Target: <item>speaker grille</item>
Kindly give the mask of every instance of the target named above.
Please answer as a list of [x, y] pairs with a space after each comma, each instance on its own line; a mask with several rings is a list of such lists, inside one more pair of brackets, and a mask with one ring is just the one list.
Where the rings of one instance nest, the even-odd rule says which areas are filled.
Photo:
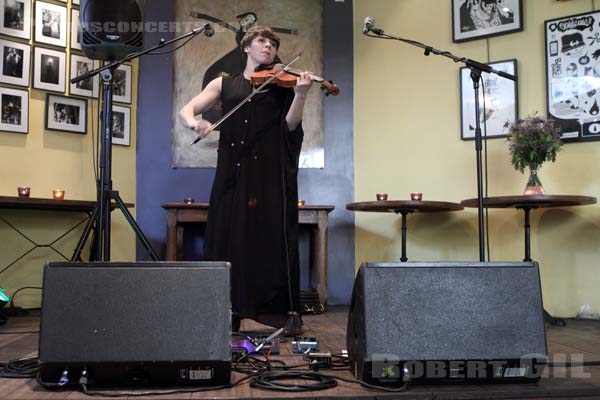
[[351, 363], [357, 367], [357, 376], [370, 380], [370, 363], [387, 359], [394, 359], [400, 362], [421, 361], [483, 360], [492, 361], [501, 360], [546, 359], [546, 345], [538, 267], [536, 263], [370, 263], [362, 265], [356, 279], [348, 323], [347, 344]]
[[221, 263], [50, 263], [44, 270], [39, 358], [43, 362], [65, 363], [147, 361], [230, 360], [230, 268]]

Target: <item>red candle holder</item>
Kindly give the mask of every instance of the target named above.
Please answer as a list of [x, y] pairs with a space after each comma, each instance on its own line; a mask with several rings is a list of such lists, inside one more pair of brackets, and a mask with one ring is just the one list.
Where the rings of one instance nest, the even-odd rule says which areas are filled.
[[30, 187], [24, 186], [19, 186], [18, 189], [18, 196], [21, 197], [30, 197]]
[[54, 189], [56, 190], [52, 190], [53, 199], [56, 200], [63, 200], [65, 196], [65, 190], [59, 189]]
[[411, 200], [416, 201], [421, 201], [422, 199], [422, 193], [420, 192], [414, 192], [410, 194], [411, 198]]
[[377, 193], [376, 196], [377, 201], [387, 201], [388, 197], [388, 194], [386, 193]]
[[304, 206], [305, 204], [305, 200], [298, 200], [297, 204], [299, 205], [297, 206]]

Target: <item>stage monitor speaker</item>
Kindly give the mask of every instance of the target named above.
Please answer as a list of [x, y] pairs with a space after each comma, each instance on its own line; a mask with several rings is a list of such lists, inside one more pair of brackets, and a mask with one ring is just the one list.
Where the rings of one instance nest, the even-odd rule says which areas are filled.
[[231, 368], [231, 348], [230, 264], [217, 262], [150, 262], [128, 263], [111, 262], [107, 263], [48, 263], [44, 268], [39, 350], [40, 381], [48, 385], [76, 385], [85, 374], [89, 386], [133, 387], [138, 386], [193, 386], [226, 384], [230, 382]]
[[88, 58], [98, 60], [121, 60], [126, 56], [141, 49], [143, 45], [143, 21], [142, 10], [137, 0], [81, 0], [80, 11], [81, 46]]
[[375, 384], [401, 385], [407, 381], [428, 383], [467, 382], [506, 382], [535, 381], [540, 377], [547, 360], [547, 353], [538, 263], [456, 263], [366, 263], [361, 266], [355, 282], [347, 330], [347, 346], [351, 368], [357, 378]]

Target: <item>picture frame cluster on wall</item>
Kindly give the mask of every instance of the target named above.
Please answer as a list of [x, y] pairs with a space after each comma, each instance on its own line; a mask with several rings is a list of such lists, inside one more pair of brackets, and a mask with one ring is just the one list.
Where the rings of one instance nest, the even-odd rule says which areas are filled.
[[[0, 64], [0, 131], [23, 133], [28, 133], [29, 99], [29, 88], [46, 92], [45, 112], [46, 116], [45, 127], [49, 130], [83, 134], [87, 133], [87, 99], [99, 99], [101, 86], [99, 75], [72, 85], [70, 80], [100, 66], [100, 61], [89, 60], [82, 51], [81, 40], [79, 0], [67, 0], [0, 0], [0, 36], [0, 54], [3, 58]], [[124, 105], [114, 104], [113, 131], [114, 145], [130, 146], [131, 122], [131, 109], [125, 106], [132, 103], [132, 64], [123, 64], [114, 72], [113, 85], [113, 101]], [[71, 53], [67, 59], [67, 47]], [[18, 89], [13, 86], [23, 87]]]

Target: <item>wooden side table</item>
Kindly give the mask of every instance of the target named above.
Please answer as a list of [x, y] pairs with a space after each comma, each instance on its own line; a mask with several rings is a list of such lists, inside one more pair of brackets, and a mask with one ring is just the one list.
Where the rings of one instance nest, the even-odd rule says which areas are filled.
[[[58, 200], [43, 198], [17, 197], [10, 196], [0, 196], [0, 209], [23, 210], [46, 210], [58, 212], [80, 212], [88, 215], [50, 243], [38, 243], [28, 236], [17, 227], [0, 215], [0, 219], [16, 232], [28, 241], [33, 246], [3, 268], [0, 273], [5, 271], [36, 249], [41, 247], [45, 247], [50, 249], [68, 261], [79, 261], [82, 248], [85, 244], [84, 239], [88, 237], [86, 232], [80, 238], [73, 255], [70, 259], [56, 248], [54, 245], [82, 224], [95, 216], [92, 214], [97, 201], [71, 200]], [[129, 208], [135, 207], [131, 202], [124, 205]], [[115, 204], [111, 202], [111, 210], [117, 208]]]
[[[524, 211], [524, 243], [525, 252], [524, 261], [532, 261], [531, 256], [531, 248], [530, 236], [531, 232], [530, 219], [530, 214], [531, 210], [539, 208], [562, 207], [578, 206], [595, 204], [598, 200], [594, 197], [571, 195], [519, 195], [515, 196], [500, 196], [483, 198], [483, 206], [489, 208], [514, 208]], [[552, 325], [559, 326], [565, 326], [564, 320], [552, 317], [545, 309], [544, 314], [546, 318]], [[462, 200], [461, 204], [465, 207], [478, 207], [477, 198]]]
[[[308, 225], [311, 229], [311, 251], [310, 278], [311, 286], [317, 290], [321, 303], [326, 306], [328, 298], [327, 273], [327, 247], [328, 215], [335, 207], [331, 205], [305, 205], [299, 207], [299, 225]], [[176, 261], [183, 253], [183, 238], [184, 226], [191, 223], [206, 224], [208, 217], [208, 203], [165, 203], [161, 205], [167, 212], [167, 228], [166, 261]]]
[[347, 210], [355, 211], [376, 212], [391, 212], [402, 215], [402, 252], [401, 261], [405, 263], [408, 259], [406, 253], [407, 224], [406, 223], [407, 215], [411, 213], [418, 212], [425, 213], [458, 211], [463, 210], [463, 206], [456, 203], [436, 201], [391, 200], [393, 201], [375, 201], [350, 203], [345, 206]]
[[[525, 221], [524, 220], [525, 243], [525, 257], [523, 261], [531, 261], [530, 238], [530, 211], [539, 208], [562, 207], [588, 205], [597, 203], [596, 197], [569, 195], [518, 195], [516, 196], [500, 196], [483, 198], [483, 206], [489, 208], [516, 208], [524, 211]], [[462, 200], [461, 205], [465, 207], [477, 207], [477, 198]]]

